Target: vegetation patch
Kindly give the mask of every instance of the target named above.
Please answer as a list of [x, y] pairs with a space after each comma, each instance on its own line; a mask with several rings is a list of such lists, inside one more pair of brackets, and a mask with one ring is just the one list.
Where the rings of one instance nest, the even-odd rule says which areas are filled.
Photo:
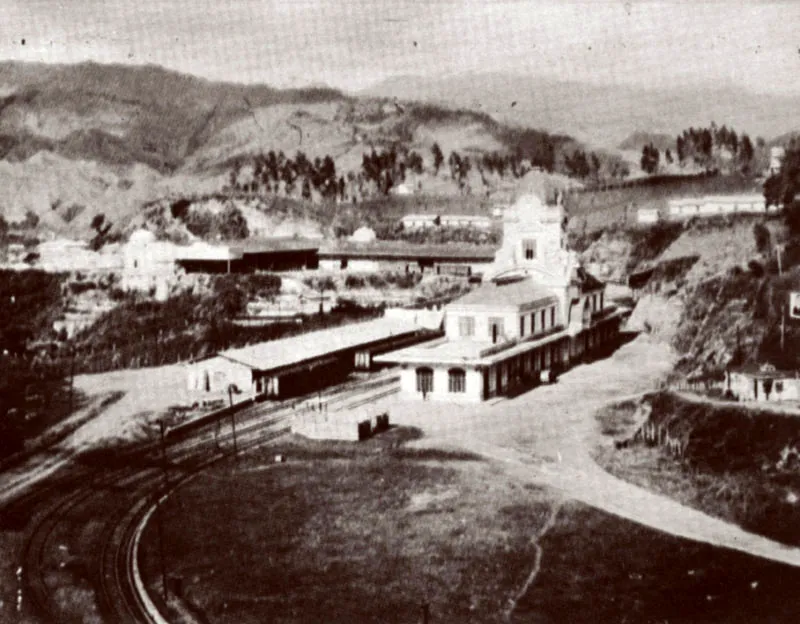
[[[433, 622], [502, 622], [508, 600], [518, 592], [533, 565], [535, 550], [530, 538], [539, 532], [550, 513], [550, 495], [538, 489], [526, 489], [506, 480], [486, 463], [451, 454], [401, 452], [404, 440], [418, 437], [419, 431], [396, 428], [365, 443], [310, 442], [298, 437], [239, 458], [239, 462], [219, 466], [184, 486], [167, 501], [164, 510], [164, 538], [167, 572], [183, 577], [186, 601], [214, 622], [311, 622], [420, 621], [426, 603]], [[155, 590], [158, 586], [158, 543], [155, 523], [150, 523], [143, 538], [142, 562], [145, 578]], [[283, 454], [286, 463], [273, 463], [275, 454]]]
[[[657, 439], [648, 444], [639, 435], [625, 448], [601, 447], [597, 453], [597, 461], [616, 476], [667, 495], [710, 514], [738, 524], [745, 529], [793, 545], [800, 545], [800, 421], [793, 417], [736, 405], [722, 406], [689, 401], [671, 393], [652, 394], [645, 401], [652, 409], [644, 425], [654, 431]], [[603, 410], [598, 416], [606, 435], [633, 434], [632, 406], [624, 404]], [[668, 437], [679, 442], [680, 452], [677, 457], [662, 442]]]
[[519, 601], [512, 617], [513, 622], [568, 622], [575, 623], [616, 622], [719, 622], [747, 624], [754, 622], [790, 622], [800, 610], [800, 598], [795, 588], [800, 580], [800, 570], [743, 554], [671, 536], [577, 503], [569, 502], [561, 507], [554, 525], [540, 540], [542, 551], [542, 567], [530, 589]]

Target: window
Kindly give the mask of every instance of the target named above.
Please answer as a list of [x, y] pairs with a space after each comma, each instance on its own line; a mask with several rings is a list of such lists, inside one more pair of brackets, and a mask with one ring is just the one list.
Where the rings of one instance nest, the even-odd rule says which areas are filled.
[[433, 391], [433, 370], [429, 368], [418, 368], [416, 372], [417, 392], [421, 392], [425, 394]]
[[448, 371], [449, 387], [449, 392], [454, 393], [464, 393], [466, 390], [466, 377], [464, 369], [452, 369]]
[[525, 333], [525, 317], [521, 316], [519, 320], [519, 333], [520, 337], [523, 337]]
[[553, 327], [555, 326], [555, 307], [551, 307], [550, 310], [550, 326]]
[[472, 317], [459, 317], [459, 335], [462, 337], [468, 337], [474, 335], [475, 327], [475, 319]]
[[540, 328], [543, 332], [546, 328], [546, 311], [542, 309], [541, 314], [541, 328]]
[[534, 239], [523, 240], [522, 245], [524, 258], [527, 260], [532, 260], [536, 258], [536, 240]]
[[531, 313], [530, 317], [531, 333], [534, 334], [536, 333], [536, 327], [535, 320], [536, 316], [535, 313]]
[[502, 339], [504, 333], [503, 320], [502, 318], [493, 317], [489, 319], [489, 336], [493, 344], [497, 343], [499, 339]]

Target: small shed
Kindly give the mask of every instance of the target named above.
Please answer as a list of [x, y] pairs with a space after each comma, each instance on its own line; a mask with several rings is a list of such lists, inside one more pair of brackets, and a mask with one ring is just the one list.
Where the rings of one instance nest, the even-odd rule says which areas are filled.
[[800, 373], [796, 370], [791, 371], [779, 370], [770, 363], [764, 364], [753, 364], [729, 369], [726, 373], [726, 388], [740, 401], [776, 402], [785, 401], [800, 401]]

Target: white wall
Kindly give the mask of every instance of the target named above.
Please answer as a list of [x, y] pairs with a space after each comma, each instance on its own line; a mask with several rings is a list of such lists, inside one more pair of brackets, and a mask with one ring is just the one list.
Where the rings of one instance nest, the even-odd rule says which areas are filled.
[[[474, 369], [465, 368], [465, 393], [449, 393], [449, 376], [448, 372], [451, 366], [429, 366], [433, 371], [434, 376], [433, 391], [428, 393], [427, 400], [460, 403], [480, 402], [483, 388], [483, 378], [481, 373]], [[416, 369], [421, 366], [410, 365], [401, 370], [401, 393], [404, 397], [422, 400], [422, 393], [417, 392], [416, 379]]]

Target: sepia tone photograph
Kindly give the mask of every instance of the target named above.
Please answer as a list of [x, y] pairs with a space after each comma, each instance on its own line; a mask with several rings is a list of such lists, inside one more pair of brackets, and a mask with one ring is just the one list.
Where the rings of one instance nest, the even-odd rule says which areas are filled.
[[782, 1], [478, 0], [0, 0], [0, 624], [780, 624], [800, 621], [800, 2]]

